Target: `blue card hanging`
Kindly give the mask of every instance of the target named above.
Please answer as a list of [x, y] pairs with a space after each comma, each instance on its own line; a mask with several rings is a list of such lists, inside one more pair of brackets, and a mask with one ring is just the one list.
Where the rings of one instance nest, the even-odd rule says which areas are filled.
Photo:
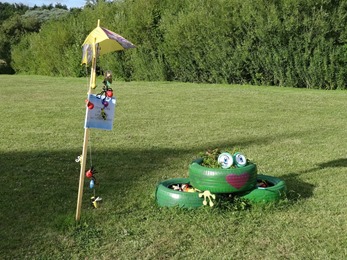
[[115, 97], [110, 97], [106, 95], [102, 95], [89, 94], [87, 102], [87, 110], [85, 120], [85, 128], [93, 128], [105, 130], [112, 130], [115, 113], [116, 100]]

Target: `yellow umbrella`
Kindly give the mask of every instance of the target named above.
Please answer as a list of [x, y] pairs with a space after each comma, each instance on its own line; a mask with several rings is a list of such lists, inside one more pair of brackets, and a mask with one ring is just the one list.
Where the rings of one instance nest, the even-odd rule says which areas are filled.
[[[82, 64], [88, 65], [91, 61], [92, 65], [91, 68], [90, 85], [88, 91], [88, 98], [91, 93], [91, 90], [95, 88], [96, 74], [96, 60], [99, 55], [105, 54], [114, 51], [119, 51], [131, 48], [135, 48], [135, 45], [121, 36], [105, 28], [100, 27], [100, 20], [98, 20], [97, 26], [87, 37], [84, 42], [82, 46], [83, 47]], [[82, 200], [86, 161], [88, 141], [89, 137], [89, 128], [85, 127], [83, 148], [82, 155], [80, 161], [81, 165], [78, 196], [77, 202], [76, 219], [78, 222], [80, 219]], [[88, 108], [86, 108], [86, 115], [88, 115]]]
[[83, 44], [83, 49], [82, 64], [89, 64], [92, 59], [93, 49], [93, 45], [96, 45], [96, 56], [105, 54], [110, 52], [117, 51], [125, 50], [126, 49], [135, 48], [135, 45], [120, 35], [100, 26], [98, 20], [98, 26], [88, 35]]

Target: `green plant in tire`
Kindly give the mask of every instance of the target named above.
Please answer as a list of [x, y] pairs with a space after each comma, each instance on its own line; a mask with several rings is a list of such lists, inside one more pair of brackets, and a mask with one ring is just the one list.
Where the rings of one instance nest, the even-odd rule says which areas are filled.
[[204, 152], [199, 153], [199, 158], [200, 156], [203, 160], [201, 165], [206, 167], [213, 168], [220, 168], [220, 164], [218, 162], [218, 157], [221, 153], [220, 149], [218, 148], [216, 148], [212, 150], [208, 150]]

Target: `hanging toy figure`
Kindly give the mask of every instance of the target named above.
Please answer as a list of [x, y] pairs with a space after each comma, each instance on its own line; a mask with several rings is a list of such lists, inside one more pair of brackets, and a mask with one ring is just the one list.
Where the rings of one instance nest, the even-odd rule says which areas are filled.
[[93, 190], [94, 195], [91, 198], [91, 203], [94, 208], [98, 208], [102, 199], [102, 198], [96, 196], [95, 193], [95, 187], [97, 183], [96, 180], [95, 176], [94, 176], [97, 172], [93, 166], [91, 166], [91, 168], [86, 172], [86, 176], [89, 180], [90, 178], [89, 187], [92, 191]]
[[103, 84], [107, 87], [109, 87], [112, 83], [112, 72], [108, 70], [108, 72], [107, 70], [104, 74], [104, 79]]
[[105, 97], [102, 102], [103, 106], [106, 108], [109, 104], [108, 100], [107, 102]]
[[94, 108], [94, 104], [87, 99], [86, 102], [88, 109], [92, 110]]
[[102, 200], [102, 198], [93, 196], [91, 198], [91, 203], [94, 208], [99, 208], [100, 203]]
[[94, 177], [90, 180], [90, 186], [89, 184], [90, 189], [94, 189], [95, 185], [95, 181], [96, 181]]
[[91, 178], [93, 177], [96, 172], [97, 174], [97, 172], [93, 166], [91, 166], [91, 167], [86, 173], [86, 177], [90, 179]]
[[104, 85], [101, 92], [98, 95], [97, 93], [98, 98], [101, 98], [101, 96], [106, 96], [104, 97], [112, 98], [113, 96], [113, 89], [110, 87], [112, 82], [112, 72], [110, 71], [106, 71], [104, 74], [104, 78], [103, 83]]
[[101, 116], [105, 121], [107, 119], [107, 115], [105, 111], [105, 108], [102, 108], [101, 111]]
[[113, 95], [113, 90], [110, 86], [112, 82], [112, 72], [110, 71], [106, 71], [104, 74], [104, 78], [103, 83], [104, 85], [101, 92], [95, 96], [100, 99], [103, 97], [103, 98], [101, 101], [103, 107], [101, 110], [101, 114], [100, 114], [102, 119], [107, 120], [107, 115], [105, 111], [105, 108], [107, 108], [109, 104], [109, 100], [112, 99]]
[[90, 179], [91, 179], [89, 185], [90, 189], [94, 189], [95, 188], [96, 180], [95, 176], [93, 175], [97, 173], [94, 167], [92, 165], [91, 167], [86, 173], [86, 177]]

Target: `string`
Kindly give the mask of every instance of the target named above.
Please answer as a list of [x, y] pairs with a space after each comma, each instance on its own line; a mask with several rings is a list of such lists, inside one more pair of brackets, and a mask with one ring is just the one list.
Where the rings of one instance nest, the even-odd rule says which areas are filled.
[[[91, 136], [91, 132], [89, 132], [88, 140], [89, 148], [90, 165], [91, 170], [93, 166], [92, 157], [92, 145]], [[86, 65], [85, 67], [85, 71], [87, 82], [87, 91], [89, 94], [89, 90], [90, 86], [89, 85], [90, 83], [88, 79], [89, 79], [88, 74], [88, 69]], [[94, 201], [96, 198], [96, 191], [95, 187], [96, 183], [95, 182], [93, 189]], [[89, 100], [89, 95], [88, 98]]]
[[[92, 134], [90, 132], [89, 134], [88, 140], [89, 144], [89, 148], [90, 148], [89, 152], [90, 158], [90, 164], [91, 168], [93, 166], [92, 159], [92, 150], [91, 145], [92, 147], [91, 139], [90, 135]], [[89, 86], [90, 88], [89, 83], [90, 85], [88, 71], [87, 63], [84, 67], [85, 69], [85, 73], [87, 81], [85, 82], [87, 82], [86, 87], [87, 85], [87, 92], [89, 92]], [[89, 100], [89, 97], [88, 98]]]
[[92, 159], [92, 146], [91, 137], [91, 133], [89, 133], [89, 147], [90, 149], [89, 154], [90, 158], [90, 162], [91, 168], [93, 166]]
[[87, 85], [86, 83], [87, 89], [87, 93], [89, 89], [89, 81], [88, 70], [87, 65], [84, 66], [85, 70], [86, 79]]

